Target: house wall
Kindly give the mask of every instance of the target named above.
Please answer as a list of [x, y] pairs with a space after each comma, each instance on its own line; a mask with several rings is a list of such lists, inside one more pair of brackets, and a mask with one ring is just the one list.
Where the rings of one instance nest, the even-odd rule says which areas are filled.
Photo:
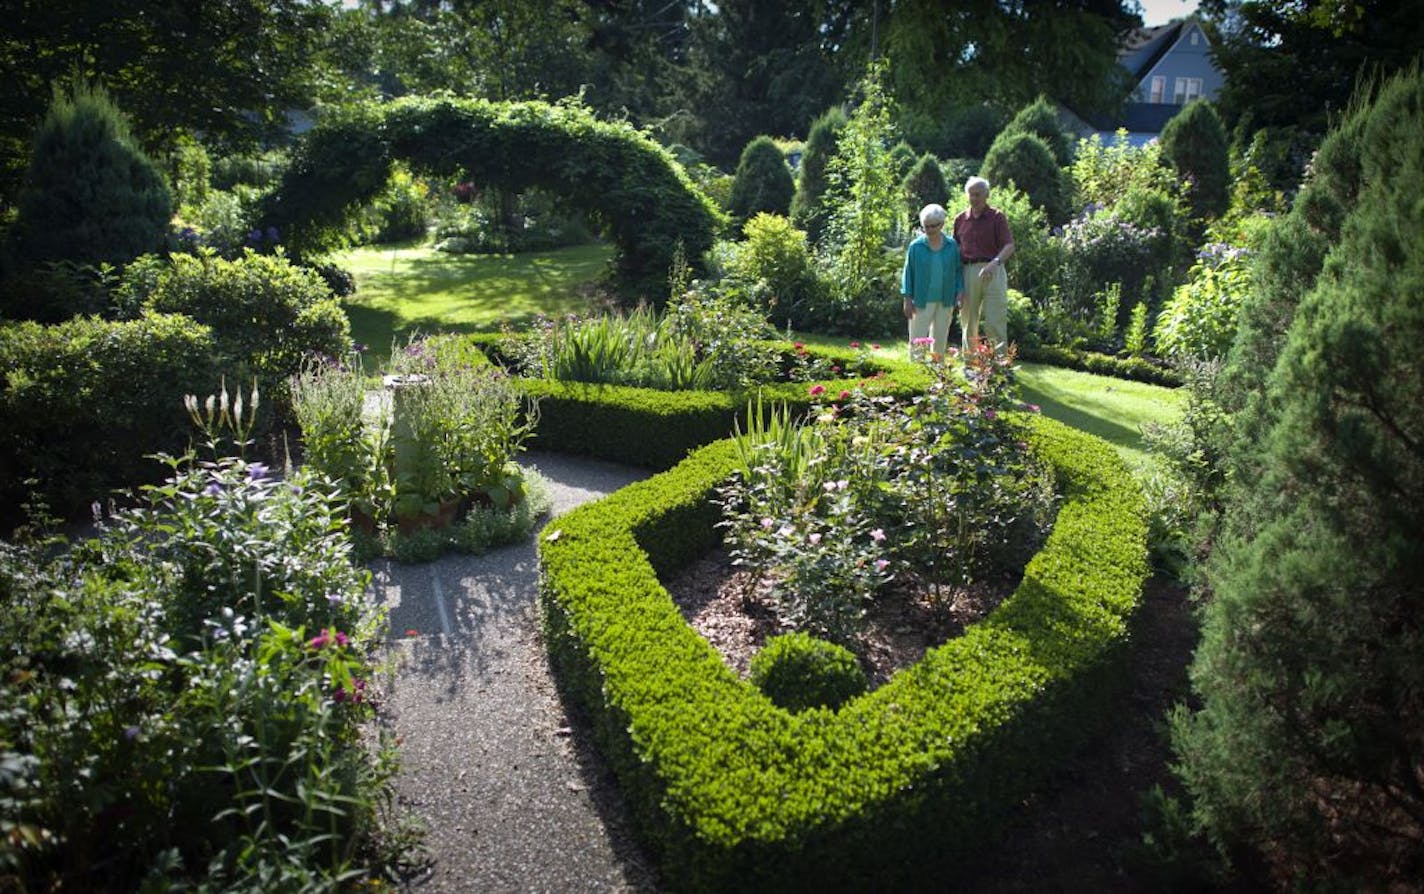
[[1150, 103], [1153, 77], [1163, 77], [1165, 87], [1163, 103], [1175, 104], [1176, 94], [1175, 88], [1177, 78], [1200, 78], [1202, 82], [1200, 98], [1214, 99], [1225, 80], [1210, 59], [1210, 44], [1199, 24], [1193, 21], [1186, 24], [1172, 47], [1144, 74], [1132, 97], [1133, 102]]

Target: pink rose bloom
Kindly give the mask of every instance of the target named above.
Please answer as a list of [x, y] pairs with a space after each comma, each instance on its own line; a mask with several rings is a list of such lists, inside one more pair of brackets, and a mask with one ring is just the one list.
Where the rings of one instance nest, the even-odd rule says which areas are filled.
[[819, 533], [813, 533], [809, 535], [808, 539], [811, 545], [818, 545], [822, 539], [822, 535]]
[[882, 528], [878, 528], [871, 531], [870, 535], [873, 541], [877, 542], [882, 542], [887, 538]]
[[824, 393], [826, 389], [823, 385], [818, 384], [810, 387], [809, 391], [809, 395], [813, 397], [819, 396]]
[[842, 401], [848, 400], [852, 394], [847, 390], [841, 390], [840, 394], [838, 399]]
[[876, 570], [883, 573], [889, 564], [888, 560], [882, 559], [877, 559], [875, 563]]

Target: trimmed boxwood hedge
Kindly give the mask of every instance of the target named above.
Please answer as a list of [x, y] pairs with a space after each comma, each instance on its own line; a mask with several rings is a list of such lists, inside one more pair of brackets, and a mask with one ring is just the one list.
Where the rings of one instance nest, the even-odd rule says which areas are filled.
[[[831, 397], [861, 380], [838, 379], [815, 382], [783, 382], [748, 391], [667, 391], [625, 386], [519, 378], [524, 393], [539, 400], [539, 423], [530, 448], [595, 456], [645, 468], [665, 470], [685, 458], [690, 450], [731, 435], [735, 421], [744, 421], [747, 405], [759, 395], [765, 408], [785, 403], [794, 413], [803, 414], [826, 400], [811, 397], [811, 388], [820, 384]], [[873, 386], [884, 393], [905, 398], [922, 392], [931, 380], [927, 371], [908, 361], [885, 361], [877, 358], [868, 374], [885, 373]], [[856, 352], [850, 349], [805, 346], [806, 354], [851, 369], [859, 362]], [[498, 348], [499, 334], [481, 333], [467, 337], [496, 362], [502, 362]], [[790, 356], [792, 344], [782, 343], [784, 355]]]
[[1108, 376], [1170, 387], [1180, 387], [1183, 383], [1182, 375], [1174, 368], [1154, 363], [1142, 358], [1129, 357], [1123, 358], [1096, 352], [1075, 350], [1055, 345], [1041, 345], [1032, 347], [1021, 347], [1019, 358], [1024, 361], [1048, 364]]
[[820, 707], [793, 716], [739, 678], [684, 620], [659, 580], [717, 543], [717, 510], [708, 497], [734, 466], [734, 445], [727, 439], [702, 447], [673, 469], [562, 516], [546, 528], [540, 542], [541, 604], [551, 658], [566, 695], [585, 709], [645, 837], [662, 859], [668, 883], [687, 890], [865, 890], [931, 883], [986, 840], [996, 824], [1070, 750], [1099, 728], [1118, 682], [1129, 622], [1147, 574], [1143, 499], [1124, 464], [1106, 443], [1047, 419], [1032, 416], [1027, 423], [1033, 449], [1055, 469], [1063, 501], [1053, 532], [1026, 568], [1019, 589], [992, 614], [874, 691], [834, 711]]

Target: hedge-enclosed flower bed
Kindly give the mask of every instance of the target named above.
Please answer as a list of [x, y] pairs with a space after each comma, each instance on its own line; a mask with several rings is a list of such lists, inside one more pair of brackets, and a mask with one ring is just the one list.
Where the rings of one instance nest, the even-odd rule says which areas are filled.
[[986, 618], [874, 691], [839, 708], [785, 712], [728, 668], [712, 647], [688, 626], [658, 579], [708, 550], [718, 539], [711, 491], [733, 468], [733, 443], [723, 440], [698, 450], [675, 468], [562, 517], [546, 529], [540, 544], [542, 605], [549, 648], [562, 686], [588, 712], [601, 748], [614, 768], [644, 836], [661, 858], [669, 884], [688, 890], [882, 889], [929, 883], [987, 840], [1002, 817], [1053, 768], [1055, 761], [1098, 729], [1113, 695], [1128, 628], [1148, 572], [1142, 498], [1128, 471], [1107, 444], [1047, 419], [1029, 419], [1033, 449], [1054, 468], [1064, 500], [1053, 531], [1012, 597]]

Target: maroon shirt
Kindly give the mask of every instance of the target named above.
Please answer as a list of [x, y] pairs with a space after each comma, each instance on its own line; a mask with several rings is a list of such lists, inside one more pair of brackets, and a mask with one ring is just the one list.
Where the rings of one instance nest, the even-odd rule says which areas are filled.
[[953, 223], [953, 235], [960, 248], [961, 255], [967, 262], [989, 260], [997, 256], [1002, 248], [1013, 241], [1006, 216], [1001, 211], [987, 206], [979, 217], [973, 217], [970, 210], [966, 210], [957, 215]]

